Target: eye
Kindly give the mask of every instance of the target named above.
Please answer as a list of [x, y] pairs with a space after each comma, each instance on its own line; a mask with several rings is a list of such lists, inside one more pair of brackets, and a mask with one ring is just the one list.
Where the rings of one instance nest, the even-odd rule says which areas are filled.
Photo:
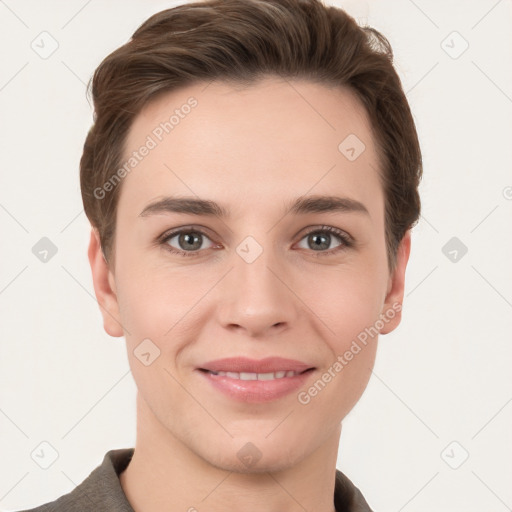
[[[214, 245], [205, 233], [197, 228], [185, 228], [187, 229], [176, 230], [168, 234], [164, 235], [161, 241], [171, 253], [175, 253], [185, 256], [196, 256], [201, 249], [205, 249], [212, 248]], [[203, 247], [204, 238], [210, 240], [211, 245], [207, 247]], [[177, 239], [174, 242], [173, 239]]]
[[[221, 247], [219, 245], [215, 245], [204, 231], [198, 228], [188, 227], [174, 230], [161, 236], [160, 243], [170, 252], [182, 256], [199, 256], [202, 250]], [[316, 256], [327, 256], [344, 250], [354, 246], [354, 242], [351, 236], [339, 229], [329, 226], [323, 226], [320, 228], [316, 228], [309, 231], [301, 240], [306, 240], [306, 244], [310, 247], [301, 247], [299, 248], [312, 249]], [[330, 249], [333, 237], [339, 241], [338, 245]], [[205, 247], [204, 244], [205, 239], [211, 243]]]
[[[302, 240], [306, 240], [306, 244], [310, 247], [301, 247], [307, 249], [312, 247], [314, 252], [318, 252], [315, 256], [320, 256], [329, 255], [344, 250], [353, 246], [352, 238], [346, 233], [340, 229], [329, 226], [323, 226], [323, 227], [310, 230]], [[333, 236], [341, 242], [333, 248], [329, 249], [333, 240]]]

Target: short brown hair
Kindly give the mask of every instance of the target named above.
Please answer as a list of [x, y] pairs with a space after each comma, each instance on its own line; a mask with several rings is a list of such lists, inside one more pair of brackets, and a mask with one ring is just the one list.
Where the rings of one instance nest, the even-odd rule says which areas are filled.
[[144, 22], [134, 33], [131, 40], [106, 57], [96, 69], [88, 87], [92, 91], [95, 113], [94, 123], [87, 135], [80, 163], [80, 184], [85, 213], [94, 228], [98, 229], [103, 252], [108, 263], [113, 255], [117, 207], [121, 186], [115, 187], [101, 198], [95, 193], [119, 168], [127, 135], [135, 117], [147, 103], [162, 94], [196, 82], [216, 80], [234, 81], [249, 85], [266, 76], [305, 79], [331, 86], [349, 89], [361, 100], [369, 116], [380, 158], [380, 172], [385, 198], [385, 223], [388, 264], [390, 269], [395, 268], [397, 248], [406, 231], [416, 223], [420, 214], [419, 182], [422, 174], [422, 158], [414, 121], [399, 78], [393, 66], [393, 53], [388, 40], [374, 28], [359, 26], [354, 19], [341, 9], [323, 4], [321, 0], [206, 0], [182, 5], [156, 13]]

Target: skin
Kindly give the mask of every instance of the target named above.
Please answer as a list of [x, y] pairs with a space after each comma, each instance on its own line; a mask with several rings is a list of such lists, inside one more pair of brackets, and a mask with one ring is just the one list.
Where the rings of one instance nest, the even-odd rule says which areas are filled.
[[[361, 396], [368, 383], [375, 360], [377, 337], [373, 338], [306, 406], [298, 402], [296, 391], [271, 403], [255, 404], [236, 402], [213, 388], [195, 369], [213, 359], [241, 355], [256, 359], [277, 355], [306, 362], [316, 369], [302, 389], [307, 389], [343, 354], [362, 331], [403, 300], [405, 272], [410, 250], [410, 233], [401, 241], [393, 273], [387, 267], [384, 222], [384, 196], [378, 172], [379, 161], [366, 112], [351, 92], [304, 81], [267, 78], [247, 88], [220, 82], [197, 84], [169, 93], [146, 106], [133, 122], [125, 148], [125, 157], [141, 146], [154, 128], [193, 95], [199, 104], [123, 179], [117, 217], [114, 261], [108, 266], [103, 258], [96, 229], [91, 232], [89, 255], [96, 296], [102, 311], [105, 331], [112, 336], [125, 337], [130, 367], [137, 386], [137, 437], [134, 457], [119, 481], [135, 511], [186, 510], [234, 510], [280, 512], [311, 510], [332, 512], [336, 463], [342, 421]], [[152, 201], [175, 194], [214, 200], [233, 212], [228, 219], [176, 213], [139, 217], [140, 212]], [[343, 196], [362, 202], [369, 212], [326, 212], [301, 215], [287, 214], [283, 204], [300, 196], [314, 194]], [[342, 242], [333, 234], [320, 251], [308, 239], [308, 232], [323, 226], [337, 227], [353, 237], [356, 245], [323, 256]], [[199, 249], [191, 249], [176, 237], [159, 245], [154, 240], [171, 229], [193, 225], [208, 232]], [[355, 161], [350, 161], [337, 149], [340, 142], [353, 132], [367, 147]], [[147, 367], [134, 354], [135, 348], [147, 337], [160, 349], [160, 356]], [[264, 250], [253, 263], [247, 263], [235, 250], [249, 234]], [[263, 454], [255, 466], [245, 467], [236, 454], [249, 441]], [[393, 331], [400, 322], [400, 311], [380, 329], [381, 335]], [[166, 251], [165, 246], [197, 252], [199, 256], [187, 257]]]

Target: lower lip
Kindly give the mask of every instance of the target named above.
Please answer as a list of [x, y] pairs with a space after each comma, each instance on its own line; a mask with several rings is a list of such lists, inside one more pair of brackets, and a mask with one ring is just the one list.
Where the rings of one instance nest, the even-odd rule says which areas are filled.
[[262, 403], [276, 400], [289, 394], [301, 387], [309, 377], [314, 370], [309, 370], [304, 373], [291, 377], [284, 377], [279, 379], [265, 380], [243, 380], [230, 378], [226, 376], [215, 375], [204, 371], [198, 370], [214, 387], [233, 399], [244, 402], [251, 403]]

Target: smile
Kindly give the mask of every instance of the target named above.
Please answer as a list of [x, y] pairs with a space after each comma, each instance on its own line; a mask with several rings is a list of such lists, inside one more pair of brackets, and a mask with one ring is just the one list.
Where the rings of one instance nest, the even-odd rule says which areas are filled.
[[241, 372], [211, 371], [207, 372], [216, 375], [226, 377], [233, 379], [249, 381], [250, 380], [270, 380], [279, 379], [296, 376], [303, 372], [288, 371], [284, 370], [280, 371], [265, 373]]

